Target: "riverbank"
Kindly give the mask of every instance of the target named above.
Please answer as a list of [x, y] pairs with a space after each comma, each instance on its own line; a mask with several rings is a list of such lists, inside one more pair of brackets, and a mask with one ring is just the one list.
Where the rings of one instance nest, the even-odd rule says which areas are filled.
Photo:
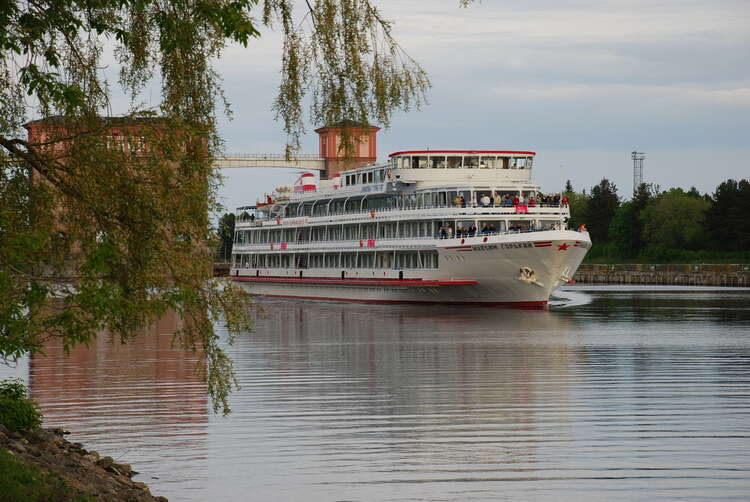
[[574, 282], [581, 284], [623, 284], [646, 285], [688, 285], [750, 287], [750, 265], [746, 264], [582, 264], [574, 276]]
[[111, 457], [101, 457], [96, 451], [88, 451], [81, 444], [68, 441], [63, 436], [68, 433], [59, 428], [51, 429], [41, 428], [11, 432], [0, 423], [0, 501], [56, 501], [167, 502], [165, 497], [153, 497], [146, 484], [131, 479], [136, 472], [127, 464], [115, 462]]

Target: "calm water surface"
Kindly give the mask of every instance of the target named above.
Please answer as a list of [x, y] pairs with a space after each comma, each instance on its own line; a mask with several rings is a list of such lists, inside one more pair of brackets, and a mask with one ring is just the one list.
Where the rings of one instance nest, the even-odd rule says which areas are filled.
[[58, 346], [1, 374], [16, 373], [26, 377], [50, 424], [66, 426], [87, 447], [134, 464], [154, 493], [175, 500], [342, 501], [582, 500], [747, 500], [750, 496], [750, 290], [604, 287], [564, 290], [548, 311], [372, 306], [269, 301], [254, 333], [240, 336], [231, 350], [241, 388], [232, 397], [233, 414], [228, 418], [212, 415], [192, 357], [170, 346], [171, 336], [180, 321], [169, 316], [125, 347], [105, 336], [91, 347], [77, 349], [67, 358]]

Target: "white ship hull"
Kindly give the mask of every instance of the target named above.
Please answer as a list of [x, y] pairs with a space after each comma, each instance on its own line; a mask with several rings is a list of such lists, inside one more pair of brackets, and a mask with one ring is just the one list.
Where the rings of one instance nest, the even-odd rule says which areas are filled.
[[[231, 278], [241, 283], [254, 295], [261, 296], [333, 301], [377, 303], [404, 303], [470, 305], [502, 305], [524, 307], [544, 307], [555, 289], [571, 280], [591, 244], [588, 234], [565, 230], [552, 230], [524, 233], [444, 239], [377, 241], [377, 251], [386, 251], [391, 249], [438, 250], [438, 268], [426, 270], [340, 269], [321, 268], [293, 269], [231, 269]], [[360, 240], [335, 249], [342, 251], [354, 251], [364, 244]]]

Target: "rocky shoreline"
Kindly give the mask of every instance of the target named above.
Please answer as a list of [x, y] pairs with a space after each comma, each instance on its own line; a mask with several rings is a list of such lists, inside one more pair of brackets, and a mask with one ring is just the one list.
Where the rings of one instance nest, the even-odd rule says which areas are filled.
[[59, 428], [40, 428], [11, 432], [0, 423], [0, 449], [8, 450], [17, 459], [26, 464], [32, 465], [55, 474], [61, 478], [78, 494], [85, 497], [92, 497], [96, 500], [116, 502], [168, 502], [165, 497], [153, 496], [145, 483], [135, 481], [131, 479], [136, 473], [129, 464], [115, 462], [112, 458], [107, 456], [101, 457], [97, 452], [86, 450], [81, 443], [70, 442], [63, 437], [69, 432]]

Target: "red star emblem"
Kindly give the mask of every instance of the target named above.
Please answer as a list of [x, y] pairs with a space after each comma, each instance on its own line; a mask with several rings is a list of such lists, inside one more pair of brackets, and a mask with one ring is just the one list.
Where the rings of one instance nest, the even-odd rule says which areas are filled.
[[569, 245], [570, 244], [564, 243], [559, 245], [558, 246], [558, 251], [563, 251], [568, 249]]

